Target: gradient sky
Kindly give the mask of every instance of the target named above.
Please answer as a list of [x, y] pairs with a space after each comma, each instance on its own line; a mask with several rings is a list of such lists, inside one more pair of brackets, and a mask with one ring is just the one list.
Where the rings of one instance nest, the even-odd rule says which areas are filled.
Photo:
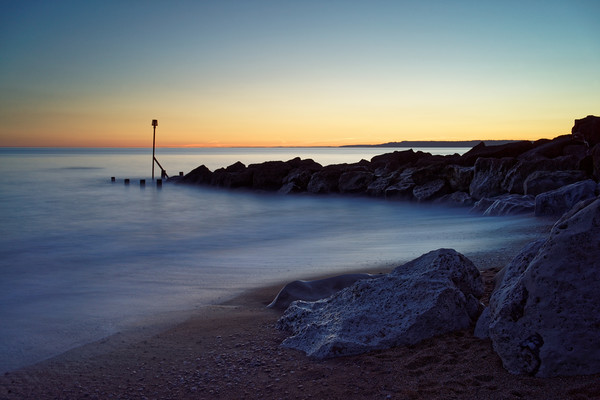
[[26, 1], [3, 1], [0, 21], [0, 146], [152, 146], [151, 119], [158, 118], [157, 141], [158, 146], [267, 146], [334, 145], [412, 140], [535, 139], [569, 133], [575, 119], [600, 112], [600, 0], [490, 1], [354, 1], [300, 0], [136, 1]]

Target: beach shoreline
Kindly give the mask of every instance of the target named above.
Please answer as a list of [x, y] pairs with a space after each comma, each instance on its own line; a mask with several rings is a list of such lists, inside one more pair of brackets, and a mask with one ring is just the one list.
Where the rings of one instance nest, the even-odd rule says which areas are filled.
[[[221, 304], [203, 307], [186, 321], [159, 332], [146, 332], [141, 335], [117, 334], [94, 343], [87, 344], [45, 361], [0, 376], [0, 399], [14, 399], [129, 398], [133, 399], [238, 398], [274, 399], [283, 398], [361, 398], [438, 399], [457, 398], [500, 399], [513, 398], [544, 399], [551, 398], [594, 399], [600, 392], [600, 374], [546, 379], [512, 375], [503, 369], [500, 358], [493, 352], [490, 341], [475, 338], [470, 329], [428, 339], [416, 345], [376, 351], [361, 355], [318, 361], [310, 359], [300, 352], [279, 347], [286, 334], [276, 330], [274, 326], [281, 313], [266, 307], [284, 283], [253, 289]], [[494, 285], [494, 275], [502, 266], [504, 250], [479, 254], [472, 262], [480, 269], [486, 286], [485, 304]]]

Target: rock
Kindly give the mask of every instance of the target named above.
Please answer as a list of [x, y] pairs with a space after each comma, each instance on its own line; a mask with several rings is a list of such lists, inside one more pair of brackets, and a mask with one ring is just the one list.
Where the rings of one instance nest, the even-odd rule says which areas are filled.
[[285, 194], [306, 192], [308, 184], [310, 181], [313, 174], [323, 168], [322, 166], [311, 159], [302, 160], [298, 157], [287, 162], [292, 169], [284, 179], [283, 178], [282, 186], [279, 190], [279, 193]]
[[535, 146], [531, 141], [520, 141], [518, 142], [514, 142], [502, 145], [487, 146], [482, 142], [475, 146], [466, 153], [461, 156], [461, 160], [467, 165], [473, 165], [478, 158], [507, 158], [505, 157], [514, 158], [530, 150]]
[[287, 308], [292, 302], [297, 300], [312, 301], [326, 298], [339, 291], [353, 284], [358, 280], [378, 278], [384, 276], [362, 273], [355, 274], [346, 274], [318, 280], [308, 281], [298, 280], [289, 283], [282, 288], [275, 298], [267, 307], [283, 310]]
[[474, 175], [474, 167], [468, 167], [456, 165], [449, 165], [445, 167], [443, 174], [449, 186], [451, 191], [456, 192], [468, 192]]
[[600, 373], [600, 348], [598, 342], [600, 328], [600, 199], [581, 202], [557, 221], [546, 240], [531, 244], [508, 265], [501, 286], [491, 295], [489, 334], [495, 350], [502, 360], [504, 367], [513, 374], [526, 374], [543, 377]]
[[283, 341], [282, 346], [302, 350], [308, 355], [318, 359], [363, 353], [368, 351], [402, 345], [409, 345], [439, 334], [467, 328], [480, 312], [478, 298], [483, 294], [483, 285], [479, 272], [470, 260], [453, 250], [441, 249], [426, 254], [395, 269], [387, 275], [377, 279], [361, 280], [325, 299], [314, 302], [297, 301], [291, 304], [277, 324], [278, 329], [289, 331], [292, 335]]
[[202, 165], [187, 173], [183, 178], [179, 180], [180, 183], [197, 184], [210, 184], [212, 177], [212, 173], [206, 166]]
[[470, 185], [470, 194], [472, 198], [478, 200], [484, 197], [493, 197], [504, 193], [502, 187], [502, 183], [507, 172], [516, 164], [517, 160], [513, 158], [504, 158], [500, 159], [490, 158], [479, 158], [475, 164], [474, 174], [473, 179]]
[[280, 189], [283, 183], [284, 179], [292, 169], [291, 165], [289, 163], [281, 161], [269, 161], [258, 164], [252, 164], [248, 166], [248, 170], [252, 171], [252, 188], [258, 190], [264, 190], [271, 191]]
[[551, 159], [565, 155], [564, 149], [569, 146], [581, 144], [581, 141], [572, 135], [562, 135], [551, 140], [545, 139], [541, 139], [535, 142], [534, 143], [534, 148], [522, 154], [518, 158], [521, 160], [526, 160]]
[[580, 181], [585, 180], [587, 177], [583, 171], [571, 170], [573, 171], [538, 171], [534, 172], [528, 176], [524, 183], [524, 190], [525, 194], [534, 196], [549, 191]]
[[582, 140], [587, 143], [588, 147], [593, 147], [600, 143], [600, 117], [589, 115], [582, 119], [576, 119], [574, 125], [572, 129], [572, 135]]
[[415, 162], [421, 158], [426, 157], [431, 154], [420, 152], [415, 152], [411, 149], [403, 151], [393, 151], [395, 152], [374, 156], [371, 160], [371, 167], [375, 170], [382, 174], [394, 172], [410, 164]]
[[528, 213], [533, 213], [535, 209], [535, 199], [533, 196], [513, 194], [507, 194], [509, 195], [498, 196], [494, 201], [483, 213], [486, 216], [514, 215]]
[[598, 180], [600, 180], [600, 144], [599, 144], [595, 146], [594, 147], [591, 152], [592, 162], [593, 167], [592, 168], [594, 177]]
[[349, 171], [342, 173], [339, 179], [338, 188], [340, 193], [347, 193], [351, 194], [364, 193], [366, 192], [368, 187], [373, 180], [374, 176], [372, 172], [366, 171]]
[[558, 215], [562, 214], [571, 209], [574, 205], [580, 201], [596, 197], [597, 195], [597, 183], [590, 179], [562, 187], [558, 189], [540, 194], [535, 199], [535, 216]]
[[448, 188], [446, 182], [442, 179], [436, 179], [421, 185], [413, 187], [413, 194], [414, 198], [418, 201], [427, 201], [432, 200], [441, 196], [448, 193]]
[[393, 176], [392, 183], [385, 190], [384, 194], [386, 199], [393, 200], [407, 200], [413, 198], [413, 190], [416, 185], [413, 180], [412, 175], [416, 169], [413, 168], [408, 168], [400, 172], [396, 172]]
[[339, 186], [339, 179], [342, 173], [345, 171], [346, 165], [340, 164], [342, 165], [332, 165], [324, 167], [322, 170], [316, 172], [312, 175], [307, 187], [308, 192], [317, 194], [326, 193], [337, 193]]
[[252, 170], [248, 170], [244, 164], [239, 161], [225, 168], [221, 168], [214, 171], [211, 178], [211, 185], [216, 186], [220, 186], [232, 188], [244, 187], [248, 188], [252, 186], [253, 178], [253, 174]]
[[570, 170], [577, 169], [578, 165], [577, 159], [570, 156], [564, 156], [553, 159], [521, 160], [507, 172], [502, 182], [501, 186], [503, 190], [509, 193], [520, 194], [525, 194], [524, 183], [528, 176], [537, 171], [547, 171]]

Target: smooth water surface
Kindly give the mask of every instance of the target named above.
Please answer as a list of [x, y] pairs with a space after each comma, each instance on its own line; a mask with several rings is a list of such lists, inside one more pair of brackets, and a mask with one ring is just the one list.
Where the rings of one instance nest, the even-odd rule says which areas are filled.
[[[453, 248], [468, 255], [533, 238], [544, 221], [523, 217], [481, 217], [469, 215], [466, 210], [357, 198], [266, 195], [169, 184], [159, 189], [149, 182], [142, 188], [134, 178], [149, 179], [151, 154], [148, 150], [38, 149], [0, 149], [0, 161], [0, 357], [0, 371], [6, 371], [41, 360], [74, 347], [136, 326], [148, 317], [173, 313], [223, 301], [249, 288], [274, 282], [354, 269], [371, 269], [381, 265], [397, 265], [439, 247]], [[352, 149], [334, 149], [291, 149], [187, 150], [165, 152], [159, 159], [165, 168], [187, 172], [202, 163], [213, 169], [241, 160], [246, 163], [293, 158], [296, 154], [322, 163], [358, 161], [376, 154]], [[131, 186], [110, 182], [111, 176], [132, 178]]]

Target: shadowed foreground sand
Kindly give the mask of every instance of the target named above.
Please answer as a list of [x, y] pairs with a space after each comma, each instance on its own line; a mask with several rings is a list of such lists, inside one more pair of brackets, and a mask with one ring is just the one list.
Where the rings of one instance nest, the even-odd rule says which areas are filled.
[[[115, 335], [107, 339], [81, 347], [39, 364], [0, 376], [0, 399], [160, 399], [349, 399], [596, 399], [600, 398], [600, 375], [545, 379], [513, 376], [503, 369], [500, 360], [491, 349], [491, 342], [473, 337], [471, 331], [462, 331], [430, 339], [414, 346], [396, 348], [362, 355], [319, 361], [309, 359], [297, 351], [278, 348], [285, 335], [273, 327], [280, 313], [265, 308], [279, 290], [278, 286], [255, 290], [222, 305], [207, 307], [186, 322], [164, 332], [144, 339]], [[483, 273], [486, 284], [486, 302], [493, 285], [494, 268]]]

